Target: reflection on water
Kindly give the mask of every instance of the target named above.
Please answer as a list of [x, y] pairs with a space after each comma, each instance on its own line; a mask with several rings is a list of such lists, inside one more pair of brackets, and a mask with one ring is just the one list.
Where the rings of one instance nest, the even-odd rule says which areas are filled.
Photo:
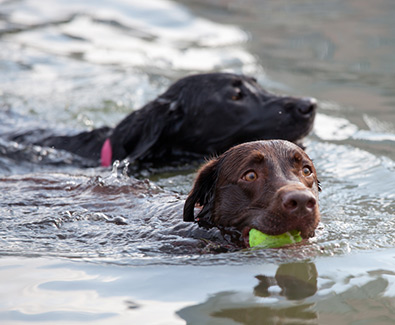
[[297, 300], [306, 298], [315, 294], [317, 290], [317, 271], [315, 265], [312, 263], [290, 263], [280, 265], [276, 272], [275, 278], [271, 278], [264, 275], [259, 275], [255, 277], [259, 280], [259, 284], [254, 289], [254, 293], [256, 296], [265, 297], [269, 296], [269, 288], [274, 285], [278, 285], [281, 289], [280, 295], [284, 296], [288, 299], [293, 300]]
[[[314, 303], [303, 300], [314, 295], [318, 292], [317, 282], [318, 274], [315, 263], [289, 263], [280, 265], [277, 269], [275, 276], [257, 275], [256, 278], [259, 282], [253, 289], [253, 295], [237, 292], [220, 292], [209, 298], [205, 303], [183, 309], [177, 313], [189, 323], [193, 324], [193, 314], [197, 311], [207, 313], [214, 318], [229, 319], [242, 324], [270, 324], [277, 323], [280, 319], [285, 323], [293, 322], [291, 323], [310, 324], [311, 320], [315, 325], [319, 319], [318, 314], [314, 310]], [[300, 301], [304, 302], [296, 304], [287, 301], [287, 300]], [[259, 297], [266, 298], [260, 302]], [[280, 304], [283, 304], [280, 309]]]
[[227, 265], [195, 266], [162, 266], [140, 267], [77, 263], [39, 258], [24, 259], [9, 257], [1, 258], [0, 277], [0, 322], [10, 324], [18, 324], [28, 322], [85, 323], [106, 324], [110, 323], [123, 324], [157, 324], [159, 319], [161, 323], [178, 324], [221, 324], [306, 324], [352, 324], [360, 322], [371, 324], [394, 324], [395, 281], [394, 262], [395, 250], [385, 252], [374, 252], [363, 254], [363, 258], [354, 254], [345, 257], [325, 258], [312, 262], [288, 263], [277, 265], [256, 260], [250, 263], [232, 267]]
[[239, 324], [307, 324], [346, 324], [365, 320], [369, 324], [392, 324], [395, 320], [393, 312], [395, 307], [393, 294], [395, 275], [394, 271], [370, 271], [357, 276], [348, 276], [345, 266], [339, 268], [339, 264], [328, 265], [326, 260], [323, 264], [318, 263], [318, 271], [315, 263], [293, 263], [283, 264], [278, 267], [274, 276], [258, 275], [259, 284], [255, 286], [252, 293], [248, 291], [223, 291], [209, 297], [205, 302], [182, 309], [177, 313], [190, 324], [198, 324], [200, 320], [206, 323], [227, 324], [235, 322]]

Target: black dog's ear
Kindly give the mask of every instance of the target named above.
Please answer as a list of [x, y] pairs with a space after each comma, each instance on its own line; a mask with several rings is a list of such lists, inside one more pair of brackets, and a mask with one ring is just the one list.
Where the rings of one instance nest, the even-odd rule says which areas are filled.
[[177, 132], [177, 128], [181, 126], [183, 118], [183, 111], [179, 104], [177, 99], [168, 99], [159, 97], [139, 110], [135, 111], [128, 116], [120, 123], [115, 128], [110, 138], [113, 151], [113, 160], [121, 160], [127, 158], [132, 161], [139, 159], [143, 159], [153, 153], [159, 155], [161, 154], [154, 149], [156, 148], [162, 148], [162, 143], [166, 143], [167, 137]]
[[163, 150], [168, 139], [174, 136], [182, 126], [184, 118], [185, 100], [190, 100], [185, 89], [189, 84], [186, 77], [176, 82], [165, 92], [154, 100], [138, 110], [133, 112], [117, 125], [110, 138], [113, 151], [113, 160], [121, 160], [127, 157], [130, 160], [142, 159], [153, 154], [159, 159], [161, 155], [161, 149]]
[[194, 221], [194, 210], [196, 203], [203, 208], [198, 215], [198, 219], [205, 217], [209, 217], [211, 214], [211, 210], [214, 199], [214, 195], [217, 179], [219, 160], [217, 159], [213, 159], [207, 163], [199, 170], [198, 175], [195, 181], [192, 189], [187, 198], [184, 206], [183, 217], [183, 221]]

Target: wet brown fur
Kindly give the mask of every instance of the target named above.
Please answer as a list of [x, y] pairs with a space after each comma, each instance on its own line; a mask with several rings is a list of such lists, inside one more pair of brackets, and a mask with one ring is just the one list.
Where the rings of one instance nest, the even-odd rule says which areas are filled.
[[[276, 235], [293, 230], [299, 230], [303, 238], [313, 237], [320, 218], [318, 200], [319, 184], [316, 171], [312, 161], [302, 149], [290, 142], [282, 140], [270, 140], [245, 143], [232, 148], [217, 158], [211, 160], [200, 169], [193, 187], [186, 201], [184, 208], [184, 221], [196, 221], [201, 225], [209, 228], [214, 226], [225, 229], [234, 229], [242, 234], [244, 243], [248, 247], [248, 232], [252, 227], [267, 234]], [[257, 176], [255, 180], [251, 181], [246, 180], [246, 175], [253, 171]], [[194, 209], [196, 204], [202, 207], [195, 217]]]

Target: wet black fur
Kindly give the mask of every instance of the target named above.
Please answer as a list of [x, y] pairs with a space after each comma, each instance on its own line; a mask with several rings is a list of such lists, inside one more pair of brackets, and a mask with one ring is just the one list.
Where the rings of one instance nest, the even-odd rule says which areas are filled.
[[108, 137], [111, 141], [113, 153], [113, 161], [127, 159], [131, 161], [163, 163], [188, 159], [192, 160], [222, 153], [234, 145], [253, 140], [278, 138], [295, 142], [307, 135], [312, 128], [316, 109], [315, 103], [309, 99], [273, 95], [265, 90], [251, 77], [228, 73], [210, 73], [190, 76], [179, 80], [161, 95], [138, 110], [131, 113], [114, 128], [105, 127], [71, 136], [52, 136], [39, 140], [34, 144], [66, 150], [99, 163], [101, 146]]

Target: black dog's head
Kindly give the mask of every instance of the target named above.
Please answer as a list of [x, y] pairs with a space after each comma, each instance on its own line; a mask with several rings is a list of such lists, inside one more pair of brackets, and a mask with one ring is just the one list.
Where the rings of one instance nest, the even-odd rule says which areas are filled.
[[[222, 229], [232, 229], [241, 235], [242, 243], [248, 247], [248, 241], [249, 231], [253, 228], [270, 235], [278, 235], [293, 230], [299, 230], [303, 238], [313, 237], [320, 218], [318, 203], [319, 185], [314, 165], [305, 152], [299, 147], [291, 142], [279, 140], [259, 141], [246, 143], [233, 147], [218, 158], [213, 159], [203, 166], [199, 172], [192, 190], [187, 198], [184, 208], [184, 221], [195, 221], [206, 228], [215, 227]], [[195, 209], [196, 205], [200, 210], [195, 218]]]
[[165, 155], [178, 156], [206, 156], [222, 153], [234, 145], [248, 141], [267, 139], [283, 139], [295, 142], [307, 135], [312, 129], [316, 111], [316, 103], [314, 99], [308, 98], [298, 98], [274, 95], [264, 90], [254, 78], [228, 73], [212, 73], [189, 76], [178, 81], [174, 84], [163, 94], [140, 110], [133, 113], [124, 120], [114, 131], [111, 142], [121, 142], [121, 151], [115, 154], [115, 159], [122, 159], [128, 156], [132, 159], [162, 159]]
[[199, 75], [183, 79], [184, 86], [176, 101], [183, 109], [184, 115], [183, 125], [180, 130], [184, 137], [179, 140], [194, 146], [196, 151], [203, 153], [222, 153], [234, 145], [252, 140], [275, 139], [282, 139], [294, 142], [307, 135], [312, 129], [316, 108], [315, 100], [310, 98], [304, 99], [274, 95], [263, 89], [256, 80], [250, 77], [232, 74], [219, 73], [215, 74]]

